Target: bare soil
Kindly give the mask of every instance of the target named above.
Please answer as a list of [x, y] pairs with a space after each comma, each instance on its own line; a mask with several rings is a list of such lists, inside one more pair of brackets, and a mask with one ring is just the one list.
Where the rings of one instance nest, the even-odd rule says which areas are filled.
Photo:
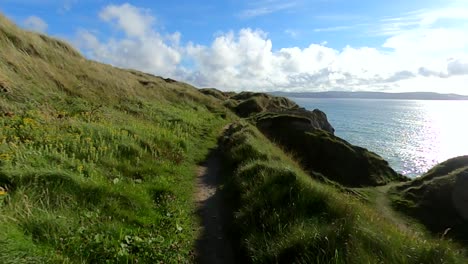
[[197, 212], [201, 221], [201, 227], [199, 231], [199, 237], [196, 243], [196, 259], [197, 263], [205, 264], [222, 263], [230, 264], [235, 263], [234, 256], [233, 244], [227, 235], [227, 229], [226, 225], [229, 214], [229, 209], [223, 199], [223, 193], [220, 187], [222, 180], [220, 151], [216, 149], [212, 150], [206, 161], [198, 167], [198, 174], [196, 186], [195, 200], [197, 204]]

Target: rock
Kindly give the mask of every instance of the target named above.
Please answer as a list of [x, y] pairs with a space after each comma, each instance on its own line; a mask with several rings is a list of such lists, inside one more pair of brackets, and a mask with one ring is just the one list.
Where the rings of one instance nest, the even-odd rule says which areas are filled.
[[[412, 181], [392, 189], [393, 204], [395, 208], [419, 220], [430, 230], [439, 234], [447, 233], [447, 236], [455, 238], [467, 242], [468, 236], [468, 156], [460, 156], [446, 161], [436, 166], [420, 177]], [[450, 231], [446, 232], [447, 231], [450, 227]]]
[[261, 113], [262, 112], [266, 110], [266, 109], [261, 102], [261, 101], [256, 98], [250, 98], [250, 99], [243, 101], [234, 107], [234, 109], [235, 113], [241, 117], [247, 117], [253, 114]]
[[273, 112], [267, 113], [256, 118], [256, 123], [260, 130], [264, 131], [279, 130], [286, 130], [285, 133], [292, 130], [297, 132], [310, 132], [317, 129], [321, 129], [333, 134], [334, 133], [334, 129], [328, 121], [326, 115], [319, 110], [315, 110], [312, 112], [305, 110], [295, 110], [291, 111], [281, 112], [277, 113]]
[[[324, 178], [350, 187], [371, 186], [383, 185], [393, 181], [398, 181], [406, 179], [394, 171], [385, 160], [376, 154], [360, 147], [354, 146], [342, 139], [335, 136], [324, 128], [328, 126], [315, 128], [311, 123], [306, 124], [307, 119], [304, 117], [296, 118], [298, 117], [291, 118], [279, 117], [277, 121], [268, 121], [272, 124], [264, 123], [259, 125], [258, 128], [271, 139], [280, 144], [288, 150], [296, 154], [304, 167], [311, 172], [312, 175], [318, 173], [322, 174]], [[325, 120], [320, 121], [323, 123], [329, 123]]]

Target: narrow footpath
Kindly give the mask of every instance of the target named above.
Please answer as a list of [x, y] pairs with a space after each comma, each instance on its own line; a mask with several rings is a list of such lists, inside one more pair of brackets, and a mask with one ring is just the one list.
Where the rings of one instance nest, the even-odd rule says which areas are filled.
[[220, 150], [214, 148], [209, 155], [207, 160], [198, 167], [198, 174], [196, 186], [195, 200], [197, 204], [197, 213], [201, 221], [201, 230], [199, 230], [199, 237], [196, 243], [196, 262], [202, 264], [235, 263], [232, 242], [227, 238], [226, 222], [228, 214], [227, 207], [224, 202], [222, 192], [219, 187], [222, 182]]
[[377, 194], [375, 202], [376, 204], [376, 209], [381, 212], [383, 216], [395, 224], [402, 232], [407, 233], [414, 232], [408, 225], [405, 220], [404, 220], [399, 216], [397, 214], [392, 208], [391, 203], [388, 197], [388, 192], [390, 188], [395, 186], [398, 184], [388, 184], [384, 186], [376, 187]]

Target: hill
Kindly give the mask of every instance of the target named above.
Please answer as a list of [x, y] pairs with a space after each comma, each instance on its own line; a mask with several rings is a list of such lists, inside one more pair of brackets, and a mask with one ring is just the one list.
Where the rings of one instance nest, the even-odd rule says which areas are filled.
[[132, 70], [120, 69], [85, 59], [68, 44], [50, 37], [21, 30], [0, 14], [0, 188], [0, 257], [2, 263], [158, 263], [173, 263], [190, 262], [193, 258], [193, 248], [198, 226], [192, 197], [196, 166], [216, 143], [216, 139], [229, 114], [222, 105], [190, 85]]
[[[201, 91], [185, 83], [132, 70], [120, 69], [88, 60], [67, 44], [44, 35], [22, 31], [0, 14], [0, 258], [2, 263], [187, 263], [195, 262], [195, 245], [203, 222], [197, 217], [194, 195], [197, 170], [216, 146], [219, 151], [220, 169], [227, 179], [220, 188], [228, 192], [225, 198], [231, 205], [229, 224], [232, 242], [237, 245], [239, 257], [247, 263], [467, 263], [465, 251], [450, 241], [431, 237], [428, 232], [415, 233], [403, 231], [372, 205], [374, 186], [402, 181], [383, 160], [366, 150], [349, 144], [333, 135], [333, 128], [323, 112], [302, 109], [288, 99], [257, 93], [224, 93], [213, 89]], [[307, 146], [314, 154], [311, 158], [279, 142], [289, 130], [272, 133], [284, 123], [307, 140]], [[367, 165], [364, 170], [356, 168], [355, 163]]]
[[395, 208], [413, 217], [422, 223], [431, 231], [441, 236], [445, 236], [453, 238], [467, 244], [468, 240], [468, 194], [466, 191], [468, 187], [468, 156], [463, 156], [450, 159], [436, 166], [420, 177], [414, 180], [399, 186], [394, 187], [391, 192], [393, 204]]

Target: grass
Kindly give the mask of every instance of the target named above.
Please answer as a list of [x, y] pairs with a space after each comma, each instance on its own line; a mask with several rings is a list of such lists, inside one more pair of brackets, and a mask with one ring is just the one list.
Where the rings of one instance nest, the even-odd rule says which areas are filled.
[[[67, 44], [46, 36], [20, 30], [0, 14], [0, 258], [2, 263], [188, 263], [194, 260], [193, 251], [198, 223], [194, 215], [193, 189], [196, 165], [205, 159], [225, 125], [235, 119], [219, 100], [203, 94], [189, 85], [131, 70], [120, 69], [87, 60]], [[238, 234], [239, 245], [247, 261], [258, 263], [466, 263], [465, 253], [450, 242], [403, 233], [369, 205], [352, 195], [317, 180], [303, 172], [299, 165], [251, 126], [237, 123], [230, 128], [222, 144], [230, 166], [223, 171], [234, 171], [226, 186], [235, 211], [232, 231]], [[236, 100], [241, 100], [250, 94], [239, 94]], [[289, 101], [277, 100], [288, 108]], [[229, 101], [227, 105], [237, 105], [238, 101]]]
[[463, 209], [466, 204], [463, 198], [466, 192], [468, 169], [468, 156], [463, 156], [450, 159], [436, 166], [420, 177], [412, 181], [402, 185], [396, 186], [390, 190], [390, 196], [394, 208], [411, 217], [424, 225], [429, 230], [439, 236], [446, 237], [457, 241], [465, 246], [468, 244], [468, 230], [466, 227], [466, 219], [463, 214]]
[[236, 209], [233, 226], [238, 233], [243, 254], [253, 263], [466, 263], [467, 259], [462, 251], [448, 241], [433, 239], [409, 233], [404, 233], [372, 207], [353, 196], [339, 191], [332, 186], [321, 183], [303, 172], [297, 164], [269, 141], [254, 128], [245, 124], [236, 124], [230, 128], [224, 144], [227, 157], [233, 167], [232, 179], [226, 185]]
[[196, 165], [207, 156], [209, 148], [214, 146], [221, 129], [231, 118], [222, 105], [189, 85], [134, 71], [120, 69], [87, 60], [67, 44], [43, 35], [22, 31], [0, 14], [0, 234], [0, 257], [2, 263], [184, 263], [192, 261], [197, 222], [194, 216], [193, 187]]

